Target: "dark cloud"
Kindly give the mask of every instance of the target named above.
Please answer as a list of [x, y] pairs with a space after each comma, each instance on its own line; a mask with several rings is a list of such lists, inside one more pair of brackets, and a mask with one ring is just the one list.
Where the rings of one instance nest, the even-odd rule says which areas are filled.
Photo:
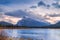
[[60, 6], [58, 2], [54, 3], [51, 4], [56, 8], [60, 8]]
[[29, 8], [37, 8], [37, 6], [32, 6]]
[[38, 4], [38, 6], [45, 6], [47, 5], [43, 2], [45, 1], [40, 1]]
[[52, 16], [52, 14], [48, 16], [53, 17], [60, 17], [60, 14], [53, 14]]
[[18, 11], [6, 12], [5, 15], [7, 15], [17, 17], [22, 17], [27, 16], [27, 13], [21, 10], [16, 10]]

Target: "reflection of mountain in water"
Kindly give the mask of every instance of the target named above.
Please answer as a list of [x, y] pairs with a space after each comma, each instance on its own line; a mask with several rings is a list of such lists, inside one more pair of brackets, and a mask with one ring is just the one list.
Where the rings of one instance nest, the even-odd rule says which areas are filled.
[[[45, 40], [47, 38], [48, 34], [47, 34], [47, 30], [45, 30], [44, 29], [42, 30], [42, 29], [20, 29], [20, 30], [18, 30], [17, 29], [13, 31], [13, 30], [5, 30], [5, 32], [7, 32], [9, 37], [12, 37], [13, 36], [13, 39], [14, 37], [16, 38], [24, 38], [24, 39], [27, 39], [30, 38], [31, 39], [37, 40], [37, 39], [44, 39]], [[16, 35], [13, 32], [15, 32], [16, 33]], [[15, 36], [12, 35], [15, 35]], [[15, 37], [16, 36], [16, 37]]]

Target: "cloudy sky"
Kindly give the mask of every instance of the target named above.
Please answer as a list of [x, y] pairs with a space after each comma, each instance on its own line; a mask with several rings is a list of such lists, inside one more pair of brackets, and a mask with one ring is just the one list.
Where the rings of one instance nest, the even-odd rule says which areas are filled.
[[[19, 9], [24, 8], [22, 9], [26, 8], [30, 8], [28, 7], [33, 6], [39, 5], [38, 4], [41, 0], [0, 0], [0, 8], [2, 6], [7, 9], [13, 9], [11, 10], [16, 9], [18, 9], [21, 8]], [[49, 0], [51, 1], [47, 0], [42, 0], [43, 1], [47, 4], [51, 4], [52, 3], [56, 1], [54, 0]]]
[[[38, 2], [42, 1], [40, 0], [0, 0], [0, 5], [8, 6], [9, 9], [9, 7], [12, 8], [16, 9], [21, 8], [27, 8], [33, 5], [38, 5]], [[48, 4], [52, 3], [54, 0], [49, 0], [51, 1], [47, 0], [41, 0]]]
[[[0, 7], [2, 7], [6, 9], [8, 11], [7, 9], [11, 10], [20, 9], [24, 9], [29, 8], [29, 7], [38, 5], [38, 4], [41, 0], [4, 0], [0, 0]], [[42, 1], [45, 1], [43, 2], [47, 4], [51, 4], [52, 3], [56, 1], [54, 0], [49, 0], [51, 1], [47, 0], [42, 0]]]
[[[19, 10], [21, 9], [27, 12], [27, 13], [30, 13], [28, 15], [30, 15], [29, 17], [31, 18], [34, 18], [37, 19], [38, 21], [41, 22], [41, 20], [43, 19], [43, 22], [48, 22], [52, 24], [55, 24], [58, 21], [60, 20], [60, 1], [58, 3], [56, 3], [58, 0], [51, 0], [49, 1], [49, 0], [42, 0], [43, 2], [42, 4], [45, 4], [45, 6], [43, 5], [43, 6], [38, 6], [38, 4], [41, 0], [0, 0], [0, 8], [2, 8], [4, 10], [4, 12], [12, 12], [12, 11], [15, 12], [16, 10]], [[33, 9], [33, 8], [30, 8], [31, 6], [36, 6], [36, 8]], [[53, 15], [54, 17], [51, 17], [50, 15]], [[57, 18], [56, 14], [59, 15]], [[12, 14], [15, 15], [16, 13]], [[52, 4], [55, 4], [55, 5], [52, 5]], [[39, 5], [41, 5], [40, 3]], [[23, 9], [26, 9], [26, 10]], [[41, 14], [41, 13], [43, 13]], [[33, 15], [31, 16], [31, 15]], [[50, 7], [49, 6], [50, 6]], [[49, 7], [49, 8], [48, 8]], [[27, 10], [27, 11], [26, 11]], [[32, 13], [33, 13], [33, 14]], [[20, 15], [19, 15], [20, 16]]]
[[9, 6], [7, 7], [16, 8], [21, 8], [21, 7], [25, 8], [36, 3], [37, 2], [41, 0], [0, 0], [0, 5]]
[[6, 5], [14, 3], [12, 4], [26, 4], [29, 3], [27, 4], [31, 3], [35, 3], [33, 2], [38, 0], [0, 0], [0, 4]]

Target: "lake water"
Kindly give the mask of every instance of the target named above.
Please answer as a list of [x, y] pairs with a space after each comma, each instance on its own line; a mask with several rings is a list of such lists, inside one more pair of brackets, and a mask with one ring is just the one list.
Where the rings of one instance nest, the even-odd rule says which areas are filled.
[[[7, 36], [11, 37], [20, 38], [24, 38], [25, 39], [30, 38], [34, 40], [60, 40], [60, 29], [3, 29], [3, 31], [7, 33]], [[3, 34], [4, 34], [4, 33], [3, 32]]]

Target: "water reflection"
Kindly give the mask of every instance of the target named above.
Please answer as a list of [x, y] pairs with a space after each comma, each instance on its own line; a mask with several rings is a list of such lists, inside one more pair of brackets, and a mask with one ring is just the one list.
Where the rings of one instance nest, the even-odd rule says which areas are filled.
[[[2, 34], [4, 36], [8, 37], [8, 39], [17, 40], [22, 40], [20, 39], [25, 40], [60, 40], [60, 29], [2, 29], [4, 30], [0, 30], [0, 34]], [[0, 35], [0, 37], [1, 37], [1, 36]]]

